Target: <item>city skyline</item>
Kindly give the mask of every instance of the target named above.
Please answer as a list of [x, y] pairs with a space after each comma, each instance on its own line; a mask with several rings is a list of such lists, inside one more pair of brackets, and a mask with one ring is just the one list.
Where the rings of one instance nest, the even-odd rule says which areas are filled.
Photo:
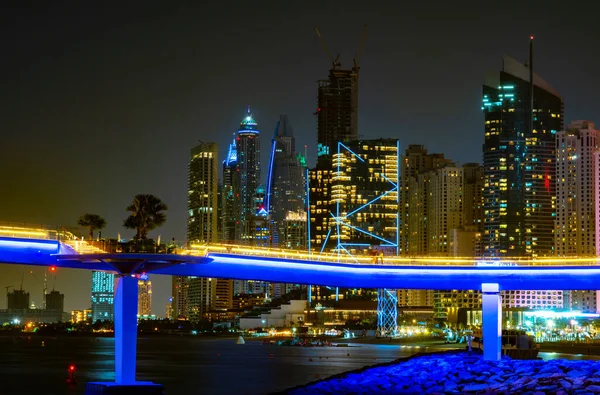
[[[185, 103], [185, 112], [174, 110], [173, 103], [158, 101], [174, 113], [158, 123], [165, 131], [149, 127], [140, 115], [153, 116], [135, 106], [130, 133], [121, 133], [124, 128], [115, 121], [124, 119], [117, 112], [113, 117], [86, 107], [75, 107], [61, 120], [67, 127], [59, 132], [57, 120], [52, 118], [47, 128], [35, 128], [36, 123], [49, 118], [42, 103], [68, 104], [75, 93], [83, 94], [88, 105], [96, 101], [92, 91], [78, 91], [76, 79], [98, 70], [91, 66], [76, 77], [66, 76], [57, 71], [53, 58], [82, 62], [83, 58], [65, 52], [55, 43], [46, 48], [47, 41], [34, 34], [25, 38], [25, 47], [50, 55], [46, 69], [29, 66], [27, 55], [20, 52], [4, 67], [7, 72], [15, 68], [44, 80], [38, 84], [25, 86], [24, 92], [34, 92], [42, 86], [67, 77], [66, 89], [50, 101], [43, 95], [31, 97], [27, 103], [18, 95], [7, 107], [11, 113], [20, 114], [30, 105], [34, 110], [30, 122], [18, 117], [10, 118], [6, 128], [12, 131], [0, 163], [7, 169], [16, 161], [13, 153], [21, 152], [24, 135], [54, 149], [40, 152], [38, 146], [31, 146], [31, 161], [21, 164], [16, 176], [4, 173], [2, 182], [9, 193], [0, 211], [2, 220], [50, 224], [74, 224], [78, 215], [93, 210], [107, 218], [109, 227], [102, 233], [113, 238], [119, 233], [127, 237], [131, 234], [121, 227], [127, 201], [132, 194], [147, 191], [161, 197], [170, 207], [167, 223], [150, 236], [181, 239], [185, 233], [185, 155], [177, 154], [188, 150], [199, 139], [211, 141], [210, 136], [219, 136], [219, 156], [225, 155], [224, 150], [246, 104], [251, 104], [263, 131], [262, 146], [266, 145], [279, 113], [288, 113], [298, 132], [298, 146], [308, 145], [309, 161], [314, 164], [316, 149], [315, 95], [316, 81], [325, 77], [329, 65], [311, 29], [317, 23], [330, 47], [340, 51], [343, 64], [348, 66], [357, 47], [362, 23], [353, 15], [344, 23], [341, 35], [325, 21], [302, 20], [302, 34], [290, 35], [302, 49], [296, 56], [308, 64], [296, 89], [287, 90], [289, 95], [303, 98], [297, 102], [286, 100], [269, 85], [265, 95], [249, 94], [234, 98], [224, 106], [223, 113], [212, 116], [213, 107], [203, 101], [205, 114], [191, 115], [199, 110], [191, 96], [178, 97], [176, 102]], [[399, 67], [398, 51], [382, 48], [381, 39], [384, 32], [402, 31], [403, 27], [394, 25], [389, 20], [384, 23], [369, 22], [367, 45], [361, 64], [360, 134], [366, 138], [399, 137], [401, 150], [413, 143], [422, 143], [426, 133], [430, 152], [442, 152], [460, 162], [481, 162], [481, 114], [479, 109], [480, 87], [487, 70], [496, 68], [502, 53], [507, 52], [522, 62], [526, 59], [527, 39], [532, 30], [539, 38], [536, 50], [540, 74], [549, 80], [564, 96], [567, 104], [565, 124], [577, 119], [597, 120], [598, 99], [585, 93], [597, 91], [598, 81], [590, 80], [584, 88], [583, 77], [592, 70], [583, 65], [564, 61], [565, 54], [577, 53], [576, 48], [585, 48], [586, 37], [578, 37], [578, 41], [565, 39], [559, 47], [554, 35], [536, 22], [527, 27], [487, 35], [486, 52], [464, 56], [470, 60], [450, 60], [450, 53], [435, 44], [426, 50], [412, 46], [402, 52], [414, 61], [393, 72], [390, 67]], [[56, 180], [51, 169], [70, 169], [70, 176], [82, 181], [75, 194], [68, 186], [50, 194], [44, 192], [55, 189], [46, 180]], [[122, 91], [133, 104], [138, 99], [125, 89], [144, 92], [144, 82], [135, 80]], [[411, 111], [412, 105], [422, 106], [426, 101], [441, 110], [424, 123], [422, 117], [430, 117], [430, 111]], [[459, 53], [467, 48], [480, 49], [484, 41], [473, 40], [450, 46]], [[448, 67], [460, 70], [470, 77], [454, 81], [441, 74]], [[132, 156], [152, 155], [159, 159], [143, 160], [145, 172], [130, 160]], [[378, 73], [399, 76], [388, 88]], [[112, 86], [97, 99], [108, 110], [105, 100], [116, 87]], [[185, 84], [175, 77], [170, 85], [166, 77], [166, 84], [185, 91]], [[88, 156], [72, 157], [66, 153], [74, 149], [85, 151]], [[232, 83], [247, 84], [249, 75], [243, 74]], [[458, 96], [459, 110], [447, 101], [454, 94]], [[452, 139], [443, 136], [448, 132], [440, 127], [443, 122], [454, 135]], [[435, 84], [441, 84], [434, 95], [424, 93]], [[44, 196], [37, 205], [31, 205], [31, 196]], [[163, 312], [162, 300], [166, 298], [157, 297], [157, 312]], [[373, 100], [380, 89], [388, 100]], [[123, 175], [129, 170], [138, 175], [134, 181]], [[107, 73], [116, 72], [114, 64], [104, 64]], [[16, 17], [10, 27], [25, 28]], [[423, 17], [423, 10], [416, 7], [408, 10]], [[408, 106], [397, 91], [415, 102]], [[57, 147], [53, 134], [66, 142]], [[432, 36], [424, 35], [424, 43], [432, 45]], [[274, 101], [290, 108], [273, 109]], [[267, 40], [261, 35], [262, 41], [254, 39], [252, 48]], [[160, 137], [158, 146], [151, 143], [151, 136]], [[265, 84], [268, 79], [263, 76], [253, 83]], [[9, 269], [2, 268], [0, 273], [14, 275]], [[97, 129], [98, 122], [113, 126]], [[134, 35], [124, 37], [134, 41], [141, 38]], [[419, 81], [423, 86], [415, 87], [410, 80]], [[147, 152], [142, 151], [143, 144], [150, 144]], [[179, 127], [187, 132], [171, 132]], [[123, 144], [112, 144], [103, 142], [118, 141]], [[445, 101], [446, 107], [434, 104]], [[8, 84], [9, 91], [18, 87]], [[397, 114], [403, 108], [407, 114]], [[464, 69], [467, 64], [474, 72]], [[284, 77], [276, 74], [278, 82]], [[58, 289], [65, 293], [67, 286]], [[502, 18], [502, 13], [492, 17]], [[90, 51], [99, 49], [92, 45]], [[154, 59], [146, 53], [146, 59]]]

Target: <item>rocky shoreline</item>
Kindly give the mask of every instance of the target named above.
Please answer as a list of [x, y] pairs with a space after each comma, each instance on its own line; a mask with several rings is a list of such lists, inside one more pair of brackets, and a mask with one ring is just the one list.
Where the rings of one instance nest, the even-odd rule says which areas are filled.
[[448, 352], [444, 353], [423, 354], [390, 363], [349, 372], [303, 386], [291, 389], [284, 393], [291, 395], [324, 394], [491, 394], [564, 395], [568, 394], [585, 395], [600, 394], [600, 363], [595, 361], [549, 360], [513, 360], [505, 358], [498, 362], [484, 361], [481, 354], [469, 354], [465, 352]]

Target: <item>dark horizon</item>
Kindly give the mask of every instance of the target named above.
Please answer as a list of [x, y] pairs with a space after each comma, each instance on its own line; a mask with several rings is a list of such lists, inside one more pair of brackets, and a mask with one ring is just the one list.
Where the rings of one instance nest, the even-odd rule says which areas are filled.
[[[153, 193], [169, 205], [166, 224], [149, 237], [184, 240], [186, 232], [187, 168], [190, 150], [199, 140], [218, 143], [220, 160], [224, 159], [229, 143], [250, 103], [261, 133], [262, 165], [267, 166], [268, 147], [280, 113], [288, 114], [300, 152], [307, 144], [309, 164], [314, 163], [316, 150], [316, 80], [326, 79], [331, 65], [312, 28], [318, 26], [333, 55], [340, 54], [343, 67], [349, 67], [358, 49], [363, 24], [368, 25], [359, 83], [359, 136], [366, 138], [400, 138], [402, 151], [410, 144], [423, 144], [431, 152], [441, 152], [458, 163], [481, 162], [484, 129], [480, 98], [487, 70], [500, 70], [504, 52], [523, 62], [527, 60], [529, 36], [535, 36], [535, 71], [565, 97], [565, 125], [578, 118], [597, 122], [600, 108], [597, 43], [600, 36], [595, 17], [600, 9], [595, 3], [565, 11], [562, 2], [482, 4], [459, 8], [443, 2], [414, 5], [323, 4], [312, 1], [301, 5], [273, 2], [200, 5], [196, 7], [154, 5], [106, 7], [41, 5], [34, 7], [3, 8], [2, 45], [5, 60], [0, 67], [5, 93], [2, 100], [5, 133], [0, 157], [3, 191], [0, 221], [74, 226], [79, 216], [89, 211], [107, 219], [106, 237], [131, 237], [134, 233], [121, 227], [126, 207], [136, 193]], [[78, 271], [65, 271], [57, 276], [57, 289], [66, 294], [65, 310], [89, 307], [89, 275]], [[155, 313], [162, 314], [170, 291], [167, 278], [155, 278]], [[1, 267], [0, 288], [20, 281], [21, 269]], [[31, 292], [38, 284], [29, 278], [25, 287]], [[0, 309], [6, 302], [1, 294]]]

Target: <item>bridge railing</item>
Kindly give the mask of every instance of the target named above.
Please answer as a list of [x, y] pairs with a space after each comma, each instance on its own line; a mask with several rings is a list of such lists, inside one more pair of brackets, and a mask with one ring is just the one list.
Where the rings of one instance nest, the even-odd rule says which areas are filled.
[[43, 225], [35, 225], [23, 223], [7, 222], [0, 222], [0, 237], [8, 237], [52, 240], [65, 241], [78, 239], [71, 231], [70, 231], [62, 227], [51, 227]]
[[593, 266], [600, 265], [600, 257], [554, 257], [533, 259], [529, 258], [515, 258], [493, 259], [481, 257], [414, 257], [355, 255], [350, 256], [346, 253], [311, 253], [304, 251], [285, 249], [245, 246], [230, 244], [191, 244], [181, 253], [196, 255], [225, 254], [271, 258], [309, 261], [354, 264], [362, 265], [367, 264], [399, 265], [406, 266], [480, 266], [484, 267], [505, 266], [563, 266], [567, 265], [578, 266]]
[[[253, 256], [266, 258], [365, 265], [381, 264], [386, 265], [419, 266], [525, 266], [529, 267], [542, 266], [595, 266], [600, 265], [600, 257], [574, 257], [512, 258], [493, 259], [482, 257], [441, 257], [437, 256], [415, 257], [392, 256], [386, 255], [350, 255], [347, 251], [321, 253], [281, 248], [258, 247], [243, 245], [218, 243], [202, 244], [182, 242], [172, 240], [164, 244], [166, 252], [178, 254], [191, 255], [230, 254], [244, 256]], [[0, 222], [0, 237], [9, 237], [58, 240], [70, 246], [79, 253], [90, 253], [119, 252], [119, 242], [115, 240], [85, 240], [63, 227], [55, 227], [9, 222]]]

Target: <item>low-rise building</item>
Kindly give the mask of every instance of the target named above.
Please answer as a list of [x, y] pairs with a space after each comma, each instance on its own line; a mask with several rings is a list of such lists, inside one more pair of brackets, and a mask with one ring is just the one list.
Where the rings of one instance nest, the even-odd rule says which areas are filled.
[[243, 330], [259, 328], [274, 328], [289, 327], [305, 322], [305, 311], [307, 300], [291, 300], [288, 304], [284, 304], [276, 308], [272, 308], [267, 312], [254, 316], [241, 317], [239, 327]]

